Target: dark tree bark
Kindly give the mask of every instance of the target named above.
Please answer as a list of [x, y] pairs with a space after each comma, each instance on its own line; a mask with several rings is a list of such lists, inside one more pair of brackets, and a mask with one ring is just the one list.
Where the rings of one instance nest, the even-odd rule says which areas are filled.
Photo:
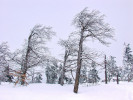
[[107, 78], [107, 71], [106, 64], [107, 66], [106, 58], [106, 54], [105, 56], [105, 83], [106, 85], [108, 81]]
[[65, 50], [65, 53], [63, 65], [61, 76], [61, 82], [60, 83], [63, 87], [64, 83], [65, 73], [66, 62], [69, 55], [68, 56], [68, 52], [69, 51]]
[[77, 68], [75, 82], [74, 89], [74, 93], [77, 93], [78, 92], [79, 80], [80, 76], [80, 72], [82, 64], [82, 56], [83, 42], [83, 34], [84, 30], [82, 30], [79, 44], [78, 56], [77, 61]]
[[119, 74], [117, 74], [117, 84], [119, 84]]

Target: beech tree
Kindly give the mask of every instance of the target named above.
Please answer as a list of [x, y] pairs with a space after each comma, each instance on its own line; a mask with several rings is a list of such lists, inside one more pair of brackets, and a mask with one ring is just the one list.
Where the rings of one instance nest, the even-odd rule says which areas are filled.
[[106, 45], [111, 44], [105, 40], [109, 38], [112, 39], [113, 39], [113, 29], [108, 25], [110, 24], [105, 23], [103, 19], [104, 19], [104, 17], [102, 14], [101, 16], [99, 11], [94, 11], [96, 10], [90, 11], [86, 9], [88, 8], [86, 8], [81, 11], [81, 12], [77, 14], [73, 21], [73, 25], [78, 29], [77, 33], [79, 38], [78, 48], [77, 65], [76, 75], [74, 89], [74, 93], [77, 93], [78, 92], [79, 80], [80, 74], [80, 70], [82, 66], [82, 62], [83, 48], [84, 42], [89, 38], [96, 40], [97, 40], [104, 45]]
[[48, 40], [50, 40], [55, 33], [56, 32], [53, 32], [51, 27], [47, 27], [40, 25], [35, 25], [31, 31], [27, 41], [25, 45], [23, 50], [21, 50], [18, 52], [16, 52], [12, 58], [15, 62], [21, 66], [19, 74], [20, 74], [20, 79], [19, 77], [21, 85], [24, 85], [25, 83], [27, 71], [32, 68], [38, 66], [44, 62], [45, 60], [46, 62], [46, 57], [47, 47], [45, 45]]
[[60, 83], [63, 87], [65, 77], [65, 73], [67, 70], [67, 68], [71, 70], [71, 65], [75, 65], [76, 61], [75, 57], [77, 54], [77, 46], [78, 48], [77, 41], [79, 40], [72, 38], [74, 37], [70, 35], [68, 39], [66, 40], [61, 40], [59, 41], [60, 47], [61, 45], [64, 49], [65, 50], [64, 55], [63, 64], [61, 72], [60, 81]]

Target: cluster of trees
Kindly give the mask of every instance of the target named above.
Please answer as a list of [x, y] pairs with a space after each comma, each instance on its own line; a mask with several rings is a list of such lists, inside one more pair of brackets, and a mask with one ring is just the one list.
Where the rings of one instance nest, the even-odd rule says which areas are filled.
[[105, 66], [106, 64], [105, 71], [105, 79], [106, 83], [112, 81], [117, 81], [117, 84], [119, 84], [119, 81], [127, 81], [129, 82], [133, 80], [133, 56], [132, 51], [130, 45], [131, 44], [125, 44], [124, 42], [124, 48], [123, 52], [124, 50], [123, 57], [123, 66], [117, 66], [115, 58], [117, 57], [110, 56], [109, 58], [106, 58], [105, 63], [106, 61]]
[[131, 53], [131, 48], [127, 44], [125, 48], [123, 63], [124, 61], [124, 70], [121, 70], [116, 64], [115, 57], [110, 57], [109, 59], [105, 59], [105, 63], [104, 64], [100, 64], [96, 61], [100, 56], [100, 55], [97, 51], [92, 50], [85, 45], [86, 44], [88, 39], [90, 39], [98, 41], [102, 44], [106, 46], [110, 44], [107, 40], [108, 39], [113, 39], [114, 33], [113, 28], [110, 27], [109, 24], [104, 22], [104, 16], [99, 13], [101, 12], [95, 10], [91, 11], [90, 11], [86, 8], [81, 11], [81, 12], [77, 14], [72, 22], [76, 29], [76, 30], [69, 35], [68, 39], [64, 40], [59, 40], [59, 44], [63, 49], [64, 47], [64, 56], [62, 60], [60, 60], [51, 56], [49, 56], [49, 52], [47, 46], [46, 48], [46, 44], [55, 34], [51, 27], [48, 27], [40, 25], [35, 25], [31, 31], [28, 38], [23, 47], [23, 49], [15, 51], [14, 53], [9, 52], [9, 49], [6, 43], [2, 43], [0, 46], [0, 81], [9, 82], [15, 82], [15, 84], [20, 83], [21, 85], [25, 85], [29, 83], [41, 83], [43, 78], [44, 78], [43, 74], [45, 73], [46, 79], [45, 77], [46, 83], [53, 84], [58, 83], [62, 85], [63, 87], [64, 83], [70, 84], [74, 83], [74, 92], [77, 93], [79, 84], [88, 83], [97, 83], [100, 79], [98, 72], [98, 68], [105, 66], [104, 68], [105, 72], [105, 81], [111, 81], [116, 75], [118, 79], [131, 81], [133, 77], [132, 70], [133, 70], [132, 66], [133, 62], [133, 56]]

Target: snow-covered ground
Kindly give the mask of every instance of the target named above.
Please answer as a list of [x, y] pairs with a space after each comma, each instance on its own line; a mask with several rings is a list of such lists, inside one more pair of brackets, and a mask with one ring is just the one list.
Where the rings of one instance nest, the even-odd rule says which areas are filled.
[[73, 85], [69, 85], [61, 86], [57, 84], [55, 85], [56, 84], [52, 84], [54, 85], [41, 83], [39, 84], [31, 84], [27, 86], [18, 86], [20, 85], [14, 86], [14, 84], [4, 83], [3, 82], [0, 86], [0, 100], [133, 100], [133, 83], [122, 82], [118, 85], [115, 83], [110, 83], [106, 85], [103, 83], [93, 86], [95, 85], [80, 85], [79, 88], [79, 93], [77, 94], [73, 93]]

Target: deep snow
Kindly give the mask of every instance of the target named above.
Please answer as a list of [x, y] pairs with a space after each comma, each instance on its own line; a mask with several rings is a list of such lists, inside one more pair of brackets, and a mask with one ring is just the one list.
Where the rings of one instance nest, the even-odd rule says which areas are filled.
[[111, 83], [107, 84], [101, 83], [97, 85], [81, 85], [79, 86], [79, 90], [78, 94], [73, 93], [73, 85], [69, 85], [61, 86], [57, 84], [47, 84], [43, 83], [37, 84], [31, 84], [27, 86], [19, 86], [21, 85], [14, 86], [14, 84], [4, 83], [3, 82], [0, 86], [0, 100], [133, 100], [133, 85], [132, 81], [131, 83], [126, 82], [122, 82], [118, 85], [115, 83]]

